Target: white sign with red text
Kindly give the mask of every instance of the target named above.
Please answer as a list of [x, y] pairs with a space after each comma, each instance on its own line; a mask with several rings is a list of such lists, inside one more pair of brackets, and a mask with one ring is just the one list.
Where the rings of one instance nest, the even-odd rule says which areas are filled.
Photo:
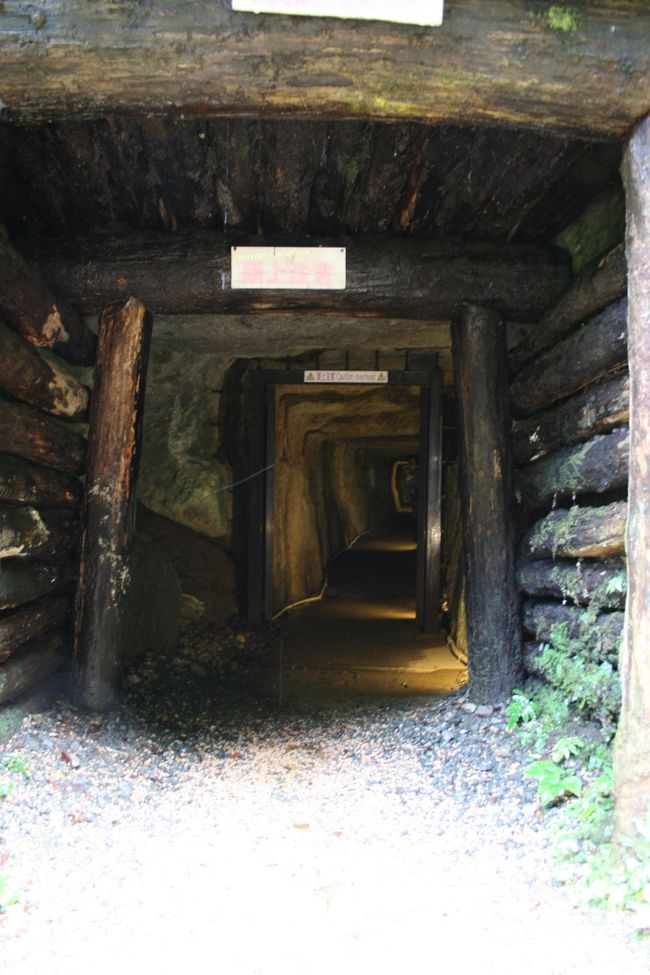
[[344, 290], [346, 285], [346, 247], [304, 247], [236, 246], [231, 248], [231, 289], [294, 290]]
[[443, 21], [444, 0], [402, 0], [398, 5], [392, 0], [233, 0], [232, 10], [245, 12], [326, 17], [333, 17], [348, 19], [374, 20], [423, 26], [440, 26]]

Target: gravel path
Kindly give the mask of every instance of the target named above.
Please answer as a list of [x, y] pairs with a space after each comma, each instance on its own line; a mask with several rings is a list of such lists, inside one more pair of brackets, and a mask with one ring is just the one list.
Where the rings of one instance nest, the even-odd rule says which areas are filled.
[[[234, 664], [208, 665], [209, 640], [191, 637], [175, 659], [144, 663], [127, 681], [127, 694], [121, 712], [105, 719], [80, 714], [64, 703], [26, 720], [7, 745], [6, 755], [24, 757], [32, 773], [0, 806], [2, 833], [0, 859], [22, 899], [0, 919], [3, 973], [218, 972], [234, 975], [431, 972], [451, 966], [458, 972], [634, 974], [648, 971], [646, 948], [628, 944], [626, 920], [581, 911], [570, 893], [549, 883], [548, 828], [521, 767], [514, 738], [505, 734], [502, 714], [480, 717], [466, 713], [460, 693], [441, 699], [349, 699], [297, 702], [278, 713], [274, 703], [249, 693]], [[232, 634], [231, 649], [245, 641]]]

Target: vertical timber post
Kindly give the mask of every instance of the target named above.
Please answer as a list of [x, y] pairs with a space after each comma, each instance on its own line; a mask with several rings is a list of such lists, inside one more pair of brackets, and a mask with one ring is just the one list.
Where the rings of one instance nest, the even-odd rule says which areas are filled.
[[626, 249], [628, 268], [628, 349], [630, 380], [630, 453], [628, 515], [626, 538], [628, 587], [623, 644], [621, 656], [622, 708], [616, 743], [615, 762], [615, 798], [616, 832], [619, 838], [647, 836], [650, 829], [650, 478], [650, 115], [636, 126], [624, 152], [622, 172], [626, 195]]
[[96, 711], [108, 710], [116, 705], [119, 673], [122, 609], [129, 578], [129, 557], [135, 523], [136, 493], [146, 372], [153, 320], [141, 302], [131, 297], [126, 303], [117, 302], [108, 306], [100, 316], [95, 386], [91, 401], [87, 473], [82, 510], [82, 533], [79, 578], [75, 610], [74, 666], [73, 677], [75, 698], [80, 705]]
[[469, 671], [469, 698], [476, 703], [495, 703], [510, 695], [521, 675], [521, 637], [515, 571], [515, 527], [513, 513], [512, 469], [510, 453], [510, 414], [505, 325], [497, 311], [467, 304], [452, 325], [452, 344], [455, 385], [458, 406], [460, 495], [463, 524]]

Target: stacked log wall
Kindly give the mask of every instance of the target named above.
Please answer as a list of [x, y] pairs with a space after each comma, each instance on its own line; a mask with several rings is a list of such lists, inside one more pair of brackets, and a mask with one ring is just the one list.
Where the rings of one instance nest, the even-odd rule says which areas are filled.
[[52, 293], [0, 233], [0, 477], [0, 707], [29, 692], [67, 665], [71, 643], [70, 625], [76, 576], [81, 480], [85, 472], [86, 443], [78, 428], [88, 414], [89, 390], [76, 376], [79, 366], [94, 363], [94, 336], [74, 311], [60, 307]]
[[[521, 592], [525, 666], [529, 674], [546, 680], [603, 721], [612, 722], [616, 716], [618, 655], [622, 636], [626, 587], [625, 534], [629, 439], [629, 384], [627, 364], [627, 312], [625, 256], [622, 243], [580, 272], [557, 304], [547, 312], [537, 329], [511, 351], [513, 426], [513, 451], [517, 465], [516, 488], [522, 532], [518, 563], [518, 583]], [[586, 706], [577, 686], [582, 682], [593, 691]]]

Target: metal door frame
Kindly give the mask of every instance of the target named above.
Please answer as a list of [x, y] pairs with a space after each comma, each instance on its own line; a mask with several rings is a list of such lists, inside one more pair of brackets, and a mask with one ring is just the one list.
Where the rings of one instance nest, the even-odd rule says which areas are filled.
[[[250, 433], [250, 459], [248, 497], [248, 554], [246, 616], [249, 624], [258, 625], [272, 617], [272, 573], [273, 569], [275, 429], [276, 387], [280, 385], [332, 386], [349, 384], [305, 382], [305, 370], [279, 370], [257, 369], [249, 373]], [[440, 369], [436, 366], [428, 371], [387, 370], [387, 383], [358, 385], [407, 385], [420, 387], [420, 440], [417, 524], [418, 528], [417, 551], [416, 620], [424, 632], [435, 632], [438, 628], [441, 581], [441, 483], [442, 461], [442, 378]]]

